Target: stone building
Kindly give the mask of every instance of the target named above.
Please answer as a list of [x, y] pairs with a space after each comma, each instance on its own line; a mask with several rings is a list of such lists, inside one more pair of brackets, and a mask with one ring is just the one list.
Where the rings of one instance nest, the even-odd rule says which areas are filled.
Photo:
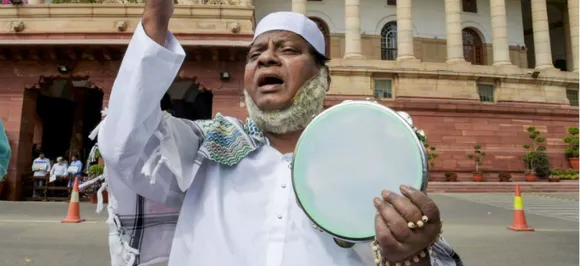
[[[170, 28], [180, 40], [188, 55], [182, 70], [167, 95], [173, 103], [169, 108], [182, 116], [192, 118], [208, 118], [217, 112], [242, 118], [247, 115], [242, 96], [245, 54], [251, 41], [255, 23], [269, 12], [287, 10], [304, 13], [318, 23], [325, 36], [333, 81], [325, 106], [330, 106], [343, 100], [373, 97], [387, 106], [410, 113], [418, 127], [423, 128], [440, 153], [431, 174], [435, 180], [441, 180], [443, 172], [454, 171], [465, 181], [470, 181], [473, 164], [466, 156], [475, 144], [481, 144], [487, 155], [482, 165], [489, 181], [496, 181], [498, 171], [510, 171], [518, 181], [523, 177], [522, 145], [528, 141], [525, 130], [529, 126], [536, 126], [547, 138], [549, 157], [554, 168], [567, 168], [562, 141], [568, 126], [578, 125], [578, 64], [579, 54], [578, 1], [553, 0], [225, 0], [178, 0]], [[13, 151], [5, 197], [10, 200], [24, 199], [26, 192], [25, 183], [32, 158], [33, 144], [40, 145], [48, 157], [67, 156], [73, 152], [85, 155], [92, 144], [85, 136], [100, 119], [100, 110], [105, 107], [125, 48], [142, 12], [143, 6], [135, 1], [54, 0], [51, 4], [38, 0], [14, 0], [0, 6], [0, 117], [6, 126]]]

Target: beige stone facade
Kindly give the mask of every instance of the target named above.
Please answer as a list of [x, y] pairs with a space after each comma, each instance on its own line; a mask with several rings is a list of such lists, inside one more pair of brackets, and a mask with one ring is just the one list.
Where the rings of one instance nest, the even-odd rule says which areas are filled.
[[[446, 40], [442, 39], [421, 38], [415, 37], [413, 40], [413, 56], [423, 62], [446, 62]], [[381, 36], [375, 35], [362, 35], [362, 54], [366, 59], [377, 60], [381, 60]], [[527, 68], [527, 50], [517, 46], [509, 46], [509, 59], [512, 64], [523, 68]], [[344, 34], [330, 34], [330, 52], [332, 58], [341, 58], [344, 53], [345, 39]], [[485, 65], [491, 65], [493, 62], [493, 55], [492, 44], [485, 44], [483, 61]]]

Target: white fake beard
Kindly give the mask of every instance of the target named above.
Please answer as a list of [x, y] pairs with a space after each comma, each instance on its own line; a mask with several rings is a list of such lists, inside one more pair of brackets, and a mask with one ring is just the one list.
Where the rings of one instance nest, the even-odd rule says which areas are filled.
[[305, 83], [294, 98], [289, 106], [279, 110], [264, 111], [260, 110], [248, 93], [244, 89], [245, 100], [250, 118], [254, 121], [259, 128], [266, 132], [277, 134], [283, 134], [298, 131], [303, 129], [309, 124], [311, 120], [323, 110], [323, 102], [329, 86], [328, 81], [328, 72], [326, 68], [322, 67], [317, 75]]

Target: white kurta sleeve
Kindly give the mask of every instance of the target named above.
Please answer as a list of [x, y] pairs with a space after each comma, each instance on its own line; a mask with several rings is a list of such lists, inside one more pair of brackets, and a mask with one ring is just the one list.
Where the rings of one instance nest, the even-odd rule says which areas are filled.
[[175, 37], [169, 33], [164, 47], [160, 46], [147, 36], [140, 22], [128, 47], [112, 89], [106, 118], [102, 122], [98, 136], [98, 144], [100, 152], [111, 175], [116, 180], [109, 180], [113, 183], [120, 181], [136, 193], [148, 199], [170, 206], [180, 206], [184, 193], [192, 183], [195, 173], [194, 163], [201, 138], [192, 121], [176, 118], [160, 110], [160, 100], [174, 80], [185, 58], [184, 51]]

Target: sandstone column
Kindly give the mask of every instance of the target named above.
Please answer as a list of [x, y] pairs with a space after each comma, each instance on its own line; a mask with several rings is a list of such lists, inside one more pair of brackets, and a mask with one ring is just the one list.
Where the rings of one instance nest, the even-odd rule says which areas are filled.
[[306, 14], [306, 1], [308, 0], [292, 0], [292, 11], [295, 12], [303, 14]]
[[511, 64], [509, 51], [508, 40], [508, 33], [506, 11], [505, 0], [490, 0], [491, 19], [493, 42], [493, 66], [507, 65]]
[[554, 68], [552, 58], [548, 17], [546, 0], [531, 0], [531, 5], [533, 33], [535, 56], [535, 65], [536, 69], [549, 69]]
[[446, 35], [447, 57], [447, 63], [465, 62], [463, 51], [462, 29], [461, 24], [461, 7], [460, 0], [445, 0], [446, 26]]
[[579, 0], [569, 0], [568, 3], [569, 25], [570, 29], [570, 37], [571, 43], [570, 43], [572, 54], [573, 71], [578, 73], [579, 69], [579, 37], [580, 39], [579, 32]]
[[414, 54], [413, 37], [412, 14], [412, 0], [397, 0], [396, 8], [397, 16], [397, 50], [398, 48], [397, 60], [400, 61], [412, 59], [415, 59]]
[[359, 0], [345, 0], [345, 23], [346, 27], [345, 36], [345, 50], [344, 59], [363, 59], [362, 52], [361, 35], [360, 24], [360, 13]]

